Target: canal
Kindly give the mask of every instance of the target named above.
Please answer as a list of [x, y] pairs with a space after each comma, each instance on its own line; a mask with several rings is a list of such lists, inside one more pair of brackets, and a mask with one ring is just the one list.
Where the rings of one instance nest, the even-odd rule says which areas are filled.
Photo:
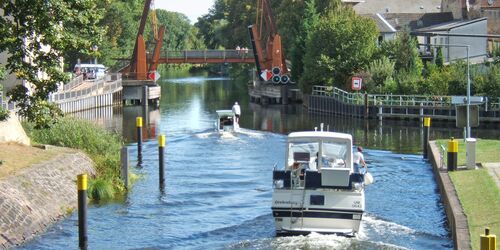
[[[453, 249], [453, 244], [447, 228], [446, 218], [430, 165], [420, 154], [424, 131], [419, 125], [406, 122], [373, 121], [309, 114], [299, 105], [285, 107], [277, 106], [263, 107], [249, 103], [246, 87], [246, 83], [232, 79], [189, 74], [165, 75], [161, 81], [162, 95], [159, 109], [135, 107], [111, 108], [78, 114], [121, 133], [131, 142], [129, 146], [132, 168], [139, 177], [124, 199], [102, 204], [90, 204], [88, 214], [89, 249]], [[271, 213], [272, 169], [274, 164], [282, 165], [284, 160], [286, 133], [299, 130], [311, 130], [322, 122], [332, 131], [352, 133], [356, 144], [366, 147], [365, 155], [375, 182], [366, 189], [366, 212], [363, 217], [361, 233], [353, 238], [315, 234], [291, 237], [274, 237], [273, 217]], [[23, 249], [78, 249], [77, 213], [73, 213], [70, 217], [54, 225], [45, 234], [18, 248]], [[214, 133], [215, 109], [229, 109], [236, 100], [242, 105], [241, 125], [244, 131], [233, 138], [221, 138]], [[158, 158], [156, 137], [161, 133], [167, 136], [166, 156], [166, 185], [162, 191], [158, 186]], [[145, 135], [149, 138], [143, 145], [143, 164], [137, 168], [137, 145], [135, 141], [135, 120], [137, 116], [145, 116]], [[461, 131], [448, 124], [437, 124], [432, 129], [431, 138], [460, 137]], [[479, 138], [500, 138], [495, 129], [473, 130], [473, 135]]]

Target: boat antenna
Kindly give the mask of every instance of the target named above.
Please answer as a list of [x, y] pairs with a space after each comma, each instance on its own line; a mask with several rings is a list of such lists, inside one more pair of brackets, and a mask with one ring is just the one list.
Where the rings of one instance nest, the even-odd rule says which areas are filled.
[[327, 132], [329, 132], [329, 123], [327, 126]]
[[324, 124], [325, 123], [320, 123], [320, 131], [323, 132]]

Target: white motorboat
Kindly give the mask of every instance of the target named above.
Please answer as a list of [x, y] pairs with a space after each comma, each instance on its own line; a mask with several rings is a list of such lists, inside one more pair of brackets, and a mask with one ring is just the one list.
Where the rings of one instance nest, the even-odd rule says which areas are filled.
[[[277, 235], [307, 234], [312, 232], [353, 236], [359, 231], [360, 225], [365, 208], [364, 182], [366, 174], [354, 172], [352, 156], [352, 136], [348, 134], [322, 131], [292, 132], [288, 136], [286, 157], [284, 169], [279, 170], [275, 168], [273, 172], [273, 184], [272, 209]], [[367, 177], [371, 178], [370, 174], [366, 173]]]
[[216, 130], [220, 133], [231, 133], [236, 131], [239, 129], [239, 125], [236, 121], [236, 117], [233, 111], [231, 110], [217, 110], [216, 112], [218, 117], [216, 123], [215, 122]]

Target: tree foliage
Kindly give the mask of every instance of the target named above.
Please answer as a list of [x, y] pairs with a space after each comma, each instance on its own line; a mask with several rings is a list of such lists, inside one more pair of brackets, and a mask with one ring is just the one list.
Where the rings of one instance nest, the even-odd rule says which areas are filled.
[[[49, 126], [57, 117], [60, 113], [54, 106], [45, 104], [49, 94], [57, 89], [57, 84], [68, 80], [61, 67], [64, 52], [68, 50], [81, 50], [89, 53], [93, 45], [97, 44], [101, 37], [100, 29], [95, 28], [101, 17], [101, 11], [97, 8], [96, 1], [88, 1], [68, 0], [64, 1], [56, 0], [37, 1], [21, 0], [19, 1], [0, 1], [0, 7], [5, 13], [0, 19], [0, 51], [6, 51], [9, 55], [8, 62], [6, 68], [18, 78], [26, 81], [32, 85], [33, 89], [29, 90], [21, 85], [16, 86], [10, 94], [12, 100], [18, 103], [20, 109], [19, 113], [31, 121], [39, 122], [37, 126]], [[36, 119], [39, 114], [44, 114], [45, 119]]]
[[377, 35], [377, 30], [375, 24], [372, 20], [356, 15], [350, 7], [339, 7], [337, 10], [329, 12], [326, 16], [321, 17], [317, 25], [312, 28], [311, 35], [307, 42], [304, 60], [304, 73], [300, 80], [304, 90], [309, 91], [313, 85], [326, 85], [343, 87], [349, 78], [355, 73], [366, 67], [375, 49], [375, 42]]

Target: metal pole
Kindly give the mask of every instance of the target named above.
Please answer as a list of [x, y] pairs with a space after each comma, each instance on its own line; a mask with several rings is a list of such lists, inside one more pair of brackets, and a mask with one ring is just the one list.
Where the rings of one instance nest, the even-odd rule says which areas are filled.
[[466, 110], [467, 127], [466, 138], [470, 138], [471, 134], [470, 127], [470, 75], [469, 64], [470, 66], [469, 59], [469, 47], [467, 44], [466, 48], [467, 58], [467, 112]]
[[158, 137], [159, 151], [159, 181], [160, 189], [164, 189], [164, 184], [165, 180], [164, 175], [164, 158], [165, 140], [165, 135], [161, 135]]
[[122, 179], [124, 183], [124, 187], [128, 190], [128, 149], [125, 145], [121, 150], [121, 171]]
[[137, 136], [137, 140], [138, 158], [138, 166], [141, 166], [142, 164], [142, 122], [142, 117], [138, 117], [136, 118]]
[[87, 174], [81, 174], [77, 176], [78, 196], [78, 217], [79, 239], [79, 249], [87, 249], [88, 245], [87, 224]]

